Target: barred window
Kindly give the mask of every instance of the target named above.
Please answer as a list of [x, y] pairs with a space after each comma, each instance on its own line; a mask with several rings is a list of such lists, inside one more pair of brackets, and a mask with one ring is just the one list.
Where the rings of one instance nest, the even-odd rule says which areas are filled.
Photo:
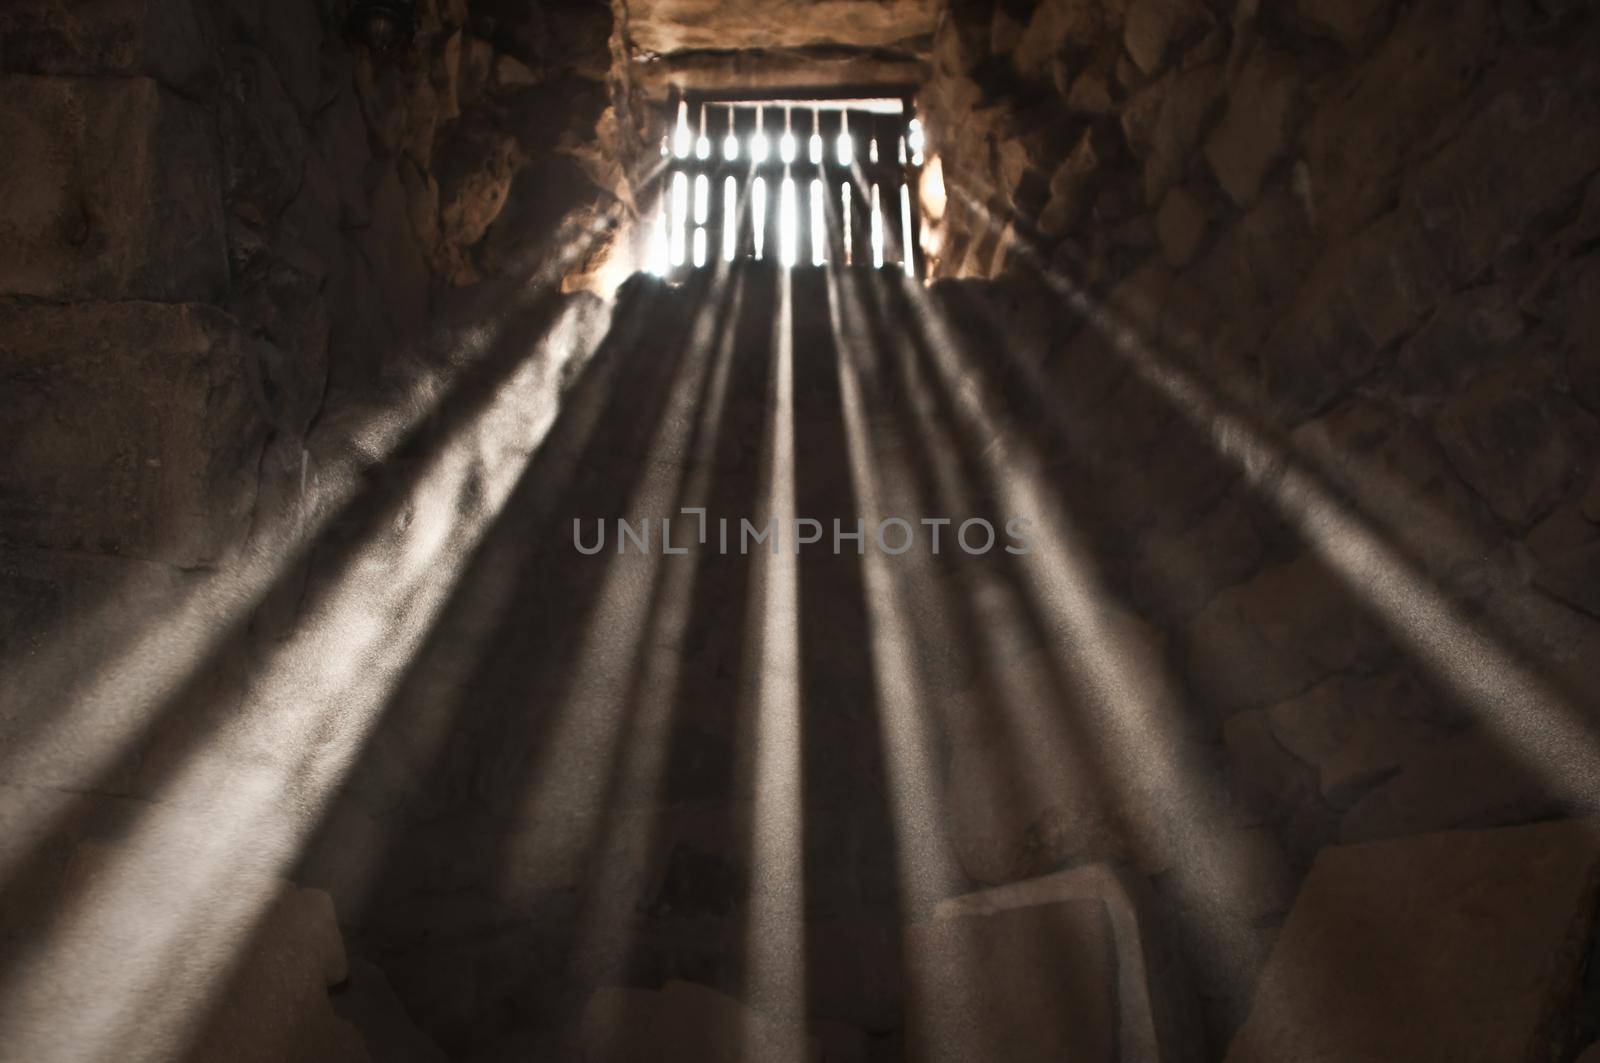
[[660, 147], [663, 164], [648, 253], [648, 269], [669, 278], [706, 265], [714, 258], [774, 260], [789, 268], [833, 264], [897, 268], [914, 277], [922, 276], [918, 175], [924, 160], [923, 131], [907, 97], [788, 99], [683, 97], [669, 107]]

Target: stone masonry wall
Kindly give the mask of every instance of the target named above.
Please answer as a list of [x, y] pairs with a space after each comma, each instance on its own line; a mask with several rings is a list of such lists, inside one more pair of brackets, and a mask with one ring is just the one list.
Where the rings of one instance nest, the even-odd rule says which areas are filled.
[[[262, 474], [301, 477], [303, 442], [334, 392], [365, 400], [380, 380], [404, 379], [437, 293], [503, 272], [514, 246], [536, 258], [564, 215], [605, 198], [574, 158], [592, 145], [605, 98], [609, 8], [590, 5], [561, 21], [525, 4], [520, 15], [427, 2], [415, 46], [397, 55], [377, 56], [344, 33], [345, 3], [191, 5], [183, 0], [129, 0], [93, 6], [26, 0], [0, 13], [1, 121], [9, 151], [0, 168], [0, 235], [9, 247], [0, 276], [8, 319], [7, 391], [23, 398], [6, 412], [7, 452], [0, 484], [7, 545], [136, 557], [189, 567], [216, 564], [243, 544], [263, 446], [268, 444]], [[127, 408], [128, 389], [150, 393], [137, 412]]]
[[[1560, 765], [1517, 729], [1526, 707], [1497, 684], [1514, 662], [1536, 678], [1545, 702], [1594, 718], [1593, 662], [1600, 653], [1600, 416], [1595, 308], [1600, 279], [1600, 29], [1588, 5], [1557, 2], [1132, 2], [954, 3], [936, 36], [936, 74], [921, 99], [949, 192], [938, 271], [1005, 281], [949, 295], [967, 303], [974, 338], [1010, 335], [1007, 380], [1094, 539], [1096, 564], [1120, 596], [1156, 627], [1191, 705], [1196, 742], [1210, 744], [1227, 777], [1238, 824], [1264, 834], [1301, 871], [1321, 846], [1541, 819], [1573, 808]], [[1095, 306], [1137, 351], [1195, 374], [1251, 428], [1224, 434], [1137, 371], [1106, 330], [1085, 322], [1083, 306]], [[1290, 893], [1265, 887], [1241, 917], [1270, 942]], [[1009, 878], [1093, 854], [1051, 850], [1005, 872]], [[1221, 1045], [1243, 1002], [1212, 1001], [1214, 1036]], [[1284, 500], [1287, 464], [1310, 471], [1316, 490]], [[1255, 449], [1251, 469], [1218, 453]]]
[[[178, 806], [171, 783], [202, 749], [223, 772], [308, 756], [312, 745], [289, 737], [294, 706], [271, 692], [270, 665], [318, 602], [318, 572], [335, 581], [350, 538], [365, 535], [380, 568], [413, 556], [431, 521], [474, 512], [510, 446], [527, 445], [570, 377], [537, 337], [560, 314], [575, 349], [597, 317], [593, 295], [559, 293], [564, 274], [582, 274], [606, 248], [602, 224], [612, 203], [597, 134], [608, 100], [610, 6], [422, 0], [415, 43], [393, 54], [375, 54], [346, 30], [347, 1], [17, 0], [0, 6], [0, 468], [0, 722], [6, 877], [0, 937], [46, 928], [97, 851], [119, 852], [129, 812]], [[451, 415], [471, 400], [471, 380], [537, 363], [504, 389], [525, 411], [516, 426]], [[408, 487], [446, 443], [459, 462], [421, 498]], [[245, 731], [280, 736], [251, 750]]]

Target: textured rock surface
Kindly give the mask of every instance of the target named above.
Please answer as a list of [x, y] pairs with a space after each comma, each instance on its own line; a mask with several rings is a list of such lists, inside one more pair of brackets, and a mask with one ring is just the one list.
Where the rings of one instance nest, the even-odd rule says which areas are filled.
[[627, 5], [629, 34], [633, 43], [645, 51], [658, 54], [691, 49], [769, 49], [823, 44], [869, 48], [910, 43], [932, 32], [938, 8], [931, 0], [825, 0], [819, 3], [791, 3], [776, 5], [748, 0], [634, 0]]
[[244, 1061], [311, 1060], [329, 1063], [364, 1063], [371, 1058], [357, 1030], [336, 1014], [328, 995], [329, 988], [348, 979], [348, 966], [331, 899], [325, 892], [286, 885], [267, 912], [251, 948], [217, 1004], [214, 1017], [198, 1035], [188, 1057], [197, 1061], [222, 1058]]
[[1400, 841], [1326, 849], [1319, 857], [1274, 948], [1249, 1019], [1227, 1052], [1230, 1063], [1288, 1059], [1350, 1063], [1396, 1059], [1510, 1061], [1562, 1058], [1574, 1048], [1559, 1016], [1575, 992], [1600, 884], [1600, 851], [1591, 824], [1572, 821], [1493, 831], [1433, 834]]
[[[49, 908], [77, 837], [120, 833], [203, 748], [221, 779], [243, 764], [291, 768], [292, 811], [327, 810], [298, 873], [331, 889], [362, 960], [342, 993], [377, 1058], [568, 1059], [584, 1051], [716, 1058], [747, 1025], [833, 1060], [900, 1060], [915, 988], [904, 945], [939, 897], [1041, 884], [1106, 859], [1151, 876], [1140, 914], [1174, 926], [1171, 997], [1202, 1010], [1177, 1042], [1218, 1059], [1248, 1012], [1268, 946], [1283, 946], [1239, 1051], [1301, 1059], [1273, 988], [1318, 971], [1303, 945], [1358, 966], [1420, 935], [1421, 973], [1409, 953], [1329, 991], [1351, 1014], [1418, 993], [1446, 1033], [1376, 1054], [1415, 1059], [1493, 1019], [1496, 1037], [1527, 1029], [1528, 951], [1548, 938], [1563, 863], [1591, 850], [1575, 827], [1515, 825], [1573, 813], [1595, 777], [1582, 737], [1600, 639], [1600, 256], [1600, 30], [1591, 6], [1569, 2], [1070, 0], [790, 5], [423, 0], [414, 43], [388, 56], [365, 49], [330, 3], [13, 0], [0, 11], [1, 240], [0, 283], [0, 768], [26, 748], [30, 767], [5, 774], [6, 926]], [[909, 557], [881, 580], [851, 553], [797, 560], [793, 676], [758, 657], [768, 586], [737, 565], [575, 564], [558, 521], [706, 494], [714, 508], [753, 514], [769, 501], [777, 274], [753, 268], [727, 288], [631, 284], [616, 335], [591, 361], [592, 300], [568, 300], [555, 346], [529, 343], [554, 319], [538, 292], [599, 282], [609, 212], [647, 211], [657, 106], [670, 84], [737, 89], [914, 83], [941, 174], [932, 288], [791, 273], [795, 499], [820, 519], [891, 503], [908, 513], [1021, 506], [1040, 515], [1042, 558]], [[1107, 1053], [1106, 1002], [1128, 999], [1117, 911], [1108, 900], [1033, 894], [1028, 904], [979, 916], [978, 994], [1008, 1026], [1005, 1059], [1082, 1037], [1091, 1059]], [[804, 958], [808, 1023], [749, 1010], [752, 941]], [[772, 716], [750, 691], [793, 678], [789, 788], [751, 779]], [[751, 838], [791, 814], [798, 825], [780, 861]], [[804, 932], [767, 934], [772, 908], [800, 896]], [[1078, 934], [1080, 966], [1050, 967], [1043, 943]], [[326, 985], [292, 995], [321, 1024]], [[1388, 1037], [1357, 1015], [1337, 1032]]]
[[981, 998], [967, 1003], [976, 1029], [959, 1033], [939, 1027], [941, 1013], [957, 1023], [961, 1021], [947, 1012], [924, 1013], [910, 1032], [910, 1048], [919, 1058], [947, 1059], [940, 1045], [975, 1034], [985, 1058], [1030, 1061], [1070, 1058], [1105, 1063], [1116, 1059], [1119, 1017], [1117, 999], [1117, 954], [1104, 904], [1086, 899], [1003, 909], [979, 915], [956, 915], [941, 919], [924, 931], [916, 946], [930, 978], [951, 977], [946, 971], [961, 970], [963, 982]]
[[0, 268], [0, 292], [57, 299], [143, 298], [164, 301], [206, 301], [219, 299], [228, 283], [217, 150], [206, 111], [147, 78], [114, 80], [5, 74], [0, 85], [0, 136], [10, 148], [0, 162], [0, 197], [8, 205], [0, 221], [0, 239], [9, 249]]
[[9, 544], [125, 555], [189, 566], [218, 562], [238, 548], [247, 529], [255, 493], [248, 473], [257, 463], [266, 429], [252, 399], [256, 371], [236, 324], [224, 313], [201, 304], [103, 303], [55, 306], [0, 302], [0, 326], [8, 356], [0, 366], [0, 384], [11, 397], [0, 420], [0, 533]]
[[[987, 1002], [971, 1024], [958, 1023], [949, 1010], [933, 1009], [916, 1015], [908, 1043], [914, 1057], [944, 1059], [963, 1051], [989, 1058], [1059, 1058], [1064, 1054], [1097, 1058], [1109, 1049], [1110, 1057], [1176, 1061], [1199, 1058], [1195, 1016], [1183, 966], [1158, 914], [1148, 883], [1132, 873], [1107, 865], [1085, 864], [1049, 875], [952, 898], [939, 905], [929, 923], [914, 927], [909, 940], [912, 955], [929, 968], [926, 985], [962, 985], [969, 967], [978, 964]], [[1045, 1004], [1046, 1022], [1022, 1004], [1026, 996], [1055, 989], [1055, 1004]], [[1061, 1002], [1074, 997], [1073, 1014], [1062, 1014]]]
[[700, 986], [671, 981], [659, 991], [628, 989], [599, 989], [584, 1008], [581, 1038], [585, 1060], [601, 1063], [642, 1063], [647, 1060], [663, 1063], [736, 1063], [741, 1059], [782, 1057], [809, 1060], [822, 1060], [821, 1042], [800, 1025], [759, 1015], [737, 1001]]

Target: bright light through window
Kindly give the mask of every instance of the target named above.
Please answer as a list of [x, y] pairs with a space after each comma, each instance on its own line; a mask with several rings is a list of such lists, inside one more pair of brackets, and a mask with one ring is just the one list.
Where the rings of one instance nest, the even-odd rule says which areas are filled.
[[681, 159], [688, 156], [692, 142], [692, 136], [688, 123], [686, 102], [680, 102], [679, 106], [677, 123], [674, 135], [674, 154]]
[[812, 266], [824, 265], [827, 240], [825, 226], [825, 184], [819, 179], [812, 179], [809, 190], [810, 230], [812, 249]]
[[792, 178], [784, 177], [780, 187], [779, 220], [780, 260], [784, 266], [793, 266], [797, 259], [798, 225], [798, 213], [795, 183]]
[[[651, 218], [646, 250], [648, 269], [676, 281], [689, 269], [751, 257], [788, 268], [826, 267], [830, 264], [898, 268], [915, 277], [919, 269], [916, 242], [929, 176], [914, 167], [922, 161], [925, 133], [902, 97], [795, 99], [766, 97], [746, 100], [675, 101], [664, 115], [659, 207]], [[938, 166], [938, 158], [928, 156], [929, 170]]]
[[754, 257], [758, 260], [763, 258], [766, 221], [766, 186], [764, 178], [758, 176], [753, 180], [751, 191], [753, 243]]
[[685, 248], [688, 198], [688, 182], [687, 175], [680, 171], [674, 175], [671, 188], [672, 222], [670, 236], [670, 251], [669, 258], [671, 266], [681, 266], [685, 260]]
[[881, 269], [884, 263], [884, 229], [881, 209], [879, 185], [873, 184], [871, 192], [871, 202], [870, 237], [874, 268]]

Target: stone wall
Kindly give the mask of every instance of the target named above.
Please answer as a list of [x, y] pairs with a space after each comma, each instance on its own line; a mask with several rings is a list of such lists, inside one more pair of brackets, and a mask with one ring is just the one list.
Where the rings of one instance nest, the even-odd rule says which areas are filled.
[[[349, 29], [347, 1], [17, 0], [0, 8], [0, 394], [0, 721], [6, 832], [0, 931], [10, 947], [66, 912], [87, 853], [105, 850], [124, 861], [132, 822], [200, 823], [180, 780], [204, 762], [225, 776], [275, 764], [292, 781], [317, 741], [293, 734], [294, 699], [274, 694], [271, 664], [306, 627], [357, 539], [393, 581], [435, 518], [465, 522], [518, 449], [534, 446], [600, 319], [594, 296], [561, 292], [604, 255], [614, 203], [599, 142], [608, 100], [610, 6], [422, 0], [416, 40], [394, 53], [374, 53]], [[67, 977], [85, 992], [115, 969], [116, 945], [99, 942], [106, 955]], [[515, 397], [514, 424], [480, 417], [485, 389]], [[442, 450], [452, 457], [425, 494], [413, 489]], [[554, 346], [537, 341], [555, 320], [564, 328]]]
[[[1226, 771], [1235, 821], [1266, 836], [1302, 871], [1321, 846], [1540, 819], [1595, 800], [1547, 729], [1564, 716], [1593, 731], [1592, 661], [1600, 650], [1600, 476], [1594, 304], [1600, 267], [1600, 38], [1592, 9], [1571, 3], [1205, 3], [1200, 0], [1133, 0], [1121, 3], [954, 3], [936, 37], [936, 71], [921, 100], [949, 193], [938, 269], [946, 276], [1005, 278], [965, 293], [975, 347], [1008, 330], [1013, 351], [999, 373], [1094, 542], [1094, 561], [1121, 598], [1157, 628], [1193, 711], [1191, 727]], [[1247, 919], [1270, 942], [1285, 895], [1266, 890]], [[1218, 1043], [1243, 1006], [1212, 1000]], [[1088, 855], [1055, 850], [1034, 866]], [[1172, 386], [1174, 368], [1199, 391]]]
[[607, 99], [609, 8], [578, 4], [555, 18], [529, 5], [425, 4], [415, 44], [393, 55], [375, 54], [345, 31], [346, 4], [306, 0], [285, 6], [244, 2], [202, 7], [177, 0], [122, 0], [88, 9], [49, 0], [26, 0], [0, 13], [0, 74], [6, 82], [0, 118], [10, 150], [0, 168], [0, 235], [11, 249], [0, 272], [7, 323], [6, 390], [25, 399], [7, 410], [3, 535], [10, 546], [132, 556], [190, 566], [216, 564], [242, 545], [258, 475], [281, 473], [299, 480], [307, 430], [334, 404], [368, 400], [374, 388], [430, 369], [422, 331], [440, 293], [549, 258], [561, 219], [607, 200], [585, 169]]

